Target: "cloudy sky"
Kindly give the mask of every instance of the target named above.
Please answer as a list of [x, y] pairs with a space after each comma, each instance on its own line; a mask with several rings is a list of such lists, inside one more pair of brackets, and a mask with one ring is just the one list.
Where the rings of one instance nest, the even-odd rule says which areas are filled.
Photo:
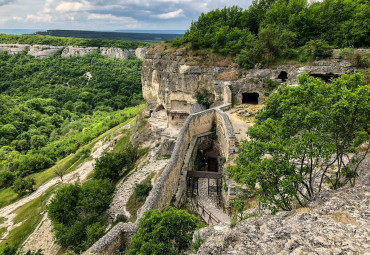
[[253, 0], [156, 0], [0, 0], [0, 29], [70, 29], [101, 30], [134, 29], [154, 29], [158, 30], [169, 29], [187, 29], [192, 20], [196, 20], [201, 13], [226, 6], [239, 5], [240, 7], [247, 8]]

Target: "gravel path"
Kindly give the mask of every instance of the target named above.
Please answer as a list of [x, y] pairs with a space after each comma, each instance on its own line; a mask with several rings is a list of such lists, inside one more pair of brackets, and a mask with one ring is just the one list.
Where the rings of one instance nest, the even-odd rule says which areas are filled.
[[124, 215], [128, 219], [131, 215], [126, 209], [126, 204], [129, 198], [132, 194], [136, 183], [139, 183], [145, 180], [148, 175], [153, 172], [157, 172], [164, 168], [169, 160], [169, 159], [156, 160], [151, 158], [150, 154], [145, 162], [145, 163], [140, 166], [137, 170], [123, 180], [119, 185], [113, 197], [113, 200], [107, 212], [114, 221], [118, 216]]

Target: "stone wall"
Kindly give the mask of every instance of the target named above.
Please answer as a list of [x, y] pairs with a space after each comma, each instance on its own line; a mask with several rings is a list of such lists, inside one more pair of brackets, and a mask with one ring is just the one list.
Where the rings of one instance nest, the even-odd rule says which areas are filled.
[[[171, 158], [164, 171], [154, 186], [141, 210], [139, 217], [142, 217], [144, 211], [165, 207], [167, 203], [170, 203], [178, 188], [180, 176], [186, 154], [191, 141], [195, 137], [203, 133], [210, 131], [214, 122], [216, 123], [216, 131], [218, 135], [217, 140], [220, 146], [220, 150], [227, 159], [232, 152], [228, 148], [233, 148], [235, 144], [235, 136], [230, 122], [226, 114], [221, 110], [231, 106], [227, 105], [222, 107], [210, 109], [190, 115], [187, 119], [178, 136], [174, 150], [171, 156]], [[177, 196], [181, 197], [182, 193]]]
[[109, 232], [100, 239], [92, 246], [85, 252], [82, 254], [86, 255], [95, 254], [103, 255], [107, 255], [118, 254], [119, 250], [128, 247], [129, 244], [132, 237], [136, 232], [137, 227], [137, 223], [119, 223], [112, 228]]
[[109, 58], [113, 58], [126, 59], [133, 55], [140, 59], [144, 59], [147, 50], [146, 48], [128, 49], [100, 47], [90, 47], [68, 46], [67, 47], [61, 46], [39, 45], [15, 44], [0, 44], [0, 52], [6, 51], [10, 54], [16, 54], [26, 50], [28, 50], [28, 54], [33, 56], [37, 58], [41, 58], [53, 56], [57, 51], [63, 49], [61, 56], [65, 57], [74, 56], [82, 56], [98, 50], [102, 53], [101, 54]]

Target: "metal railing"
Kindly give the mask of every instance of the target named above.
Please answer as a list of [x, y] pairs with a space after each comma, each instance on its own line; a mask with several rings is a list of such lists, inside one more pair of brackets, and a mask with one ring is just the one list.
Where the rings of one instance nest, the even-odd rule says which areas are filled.
[[193, 201], [193, 205], [198, 213], [205, 222], [209, 225], [214, 225], [220, 223], [220, 220], [207, 209], [202, 203], [197, 200], [191, 200]]

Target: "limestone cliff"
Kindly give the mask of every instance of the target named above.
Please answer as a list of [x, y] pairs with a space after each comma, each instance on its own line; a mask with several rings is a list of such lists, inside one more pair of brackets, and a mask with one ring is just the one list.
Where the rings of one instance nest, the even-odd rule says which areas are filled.
[[281, 65], [269, 68], [244, 70], [246, 69], [238, 69], [232, 61], [228, 63], [222, 62], [212, 62], [205, 64], [200, 57], [189, 57], [188, 51], [181, 49], [164, 49], [156, 45], [147, 52], [144, 60], [142, 72], [142, 85], [143, 95], [147, 102], [147, 111], [152, 112], [164, 109], [167, 113], [168, 119], [167, 127], [180, 128], [189, 114], [192, 105], [196, 103], [194, 96], [194, 92], [200, 88], [205, 88], [212, 93], [215, 105], [219, 105], [227, 103], [242, 103], [245, 99], [245, 95], [249, 94], [253, 95], [257, 103], [263, 103], [268, 96], [278, 84], [285, 82], [289, 85], [294, 86], [297, 84], [297, 76], [305, 72], [312, 76], [321, 78], [328, 80], [333, 77], [337, 77], [342, 73], [355, 71], [356, 67], [352, 66], [348, 61], [342, 60], [335, 56], [330, 60], [316, 61], [303, 65], [298, 63]]
[[61, 56], [65, 57], [74, 56], [82, 56], [98, 50], [102, 53], [101, 54], [109, 58], [126, 59], [133, 55], [140, 59], [144, 59], [146, 48], [128, 49], [114, 48], [100, 47], [90, 47], [68, 46], [67, 47], [61, 46], [39, 45], [15, 44], [0, 44], [0, 52], [6, 51], [10, 54], [16, 54], [26, 50], [28, 54], [33, 56], [37, 58], [41, 58], [53, 56], [59, 50], [63, 49]]

